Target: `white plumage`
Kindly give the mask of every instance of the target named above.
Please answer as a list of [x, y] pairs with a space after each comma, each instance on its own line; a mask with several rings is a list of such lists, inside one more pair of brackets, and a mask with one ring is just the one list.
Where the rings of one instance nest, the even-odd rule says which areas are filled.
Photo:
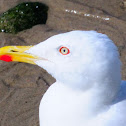
[[[126, 91], [126, 85], [124, 80], [121, 85], [121, 64], [117, 48], [109, 38], [104, 34], [98, 33], [94, 31], [74, 31], [57, 35], [56, 35], [37, 45], [31, 48], [26, 52], [47, 59], [43, 60], [36, 61], [37, 64], [47, 70], [52, 76], [56, 78], [56, 82], [48, 89], [41, 101], [39, 110], [40, 126], [95, 126], [126, 126]], [[60, 51], [59, 51], [61, 47], [66, 47], [69, 49], [70, 53], [66, 55], [62, 55]]]

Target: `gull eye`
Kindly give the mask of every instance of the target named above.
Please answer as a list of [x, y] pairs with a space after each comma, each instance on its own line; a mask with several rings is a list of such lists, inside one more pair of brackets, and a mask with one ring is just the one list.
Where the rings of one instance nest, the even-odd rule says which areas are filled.
[[59, 50], [59, 51], [62, 55], [66, 55], [70, 53], [70, 50], [66, 47], [61, 47]]

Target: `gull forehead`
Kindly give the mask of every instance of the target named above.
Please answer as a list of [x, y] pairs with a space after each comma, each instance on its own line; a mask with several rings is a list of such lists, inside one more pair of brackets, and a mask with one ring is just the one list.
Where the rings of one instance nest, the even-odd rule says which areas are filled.
[[[116, 46], [113, 43], [109, 38], [108, 36], [104, 34], [98, 33], [95, 31], [73, 31], [69, 32], [56, 35], [53, 36], [43, 42], [38, 44], [26, 52], [31, 53], [33, 53], [41, 57], [41, 56], [46, 55], [47, 58], [50, 53], [51, 55], [49, 56], [56, 56], [56, 54], [59, 54], [58, 51], [60, 47], [64, 46], [70, 49], [70, 55], [74, 56], [79, 55], [81, 54], [79, 53], [87, 54], [89, 52], [95, 52], [99, 50], [103, 50], [107, 52], [113, 50], [117, 50]], [[41, 53], [36, 53], [39, 51]], [[63, 56], [65, 57], [69, 56], [67, 55], [68, 56]]]

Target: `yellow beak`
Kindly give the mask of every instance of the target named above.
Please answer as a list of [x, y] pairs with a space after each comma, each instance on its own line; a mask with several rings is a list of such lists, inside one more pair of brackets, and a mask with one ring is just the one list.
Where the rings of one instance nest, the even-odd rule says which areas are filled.
[[0, 60], [2, 60], [8, 62], [15, 61], [28, 63], [33, 64], [35, 64], [35, 60], [36, 61], [40, 59], [43, 59], [41, 58], [40, 58], [31, 54], [26, 53], [25, 51], [30, 49], [30, 48], [34, 46], [6, 46], [1, 48], [0, 49]]

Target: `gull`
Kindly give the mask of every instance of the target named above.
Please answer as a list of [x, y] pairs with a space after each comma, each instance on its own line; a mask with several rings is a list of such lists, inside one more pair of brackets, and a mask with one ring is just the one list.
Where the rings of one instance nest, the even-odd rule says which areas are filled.
[[55, 78], [56, 78], [56, 82], [52, 85], [49, 88], [44, 95], [40, 103], [39, 110], [39, 114], [40, 126], [95, 126], [126, 126], [126, 82], [121, 80], [121, 63], [117, 47], [115, 45], [111, 39], [107, 35], [93, 31], [81, 31], [77, 30], [52, 36], [46, 40], [34, 46], [8, 46], [0, 48], [0, 59], [8, 62], [12, 61], [16, 61], [28, 63], [37, 65], [43, 68]]

